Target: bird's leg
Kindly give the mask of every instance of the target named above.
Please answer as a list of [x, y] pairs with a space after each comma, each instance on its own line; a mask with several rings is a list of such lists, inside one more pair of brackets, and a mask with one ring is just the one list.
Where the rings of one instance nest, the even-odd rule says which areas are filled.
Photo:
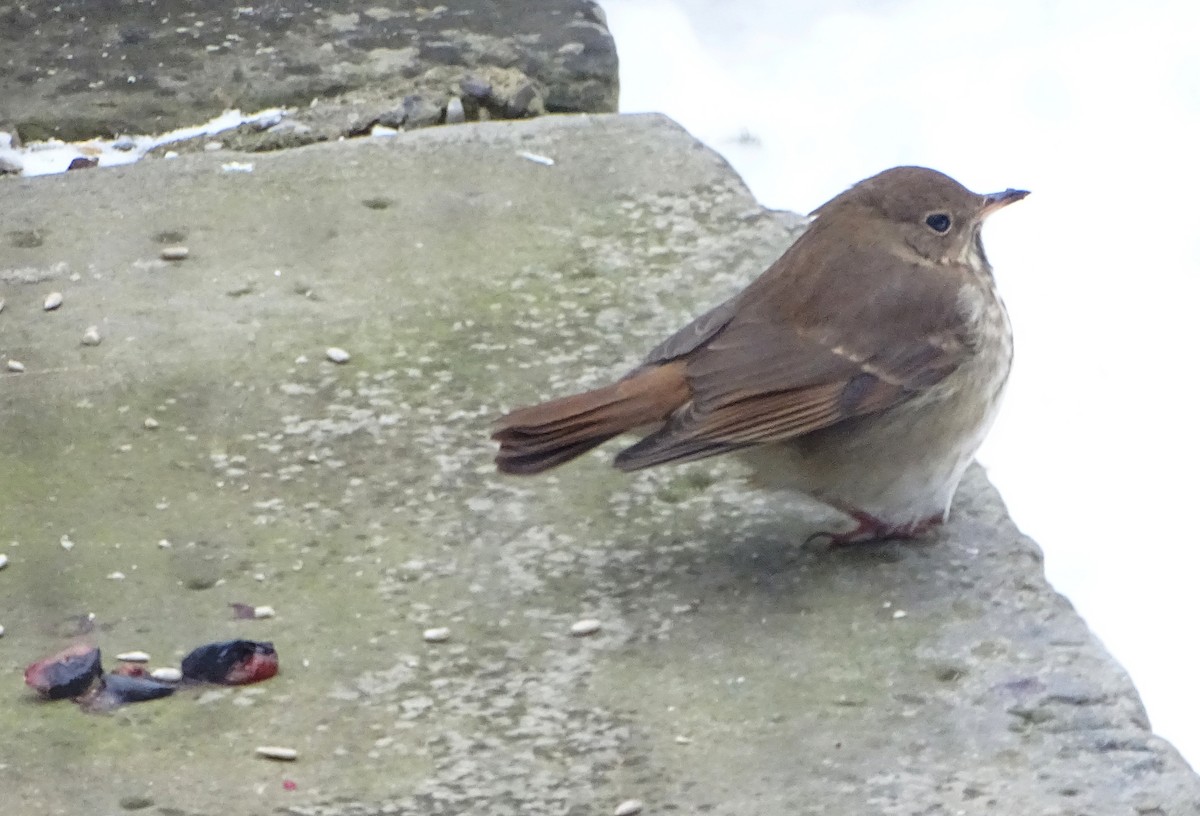
[[805, 542], [805, 546], [809, 546], [819, 541], [823, 541], [827, 550], [855, 544], [877, 543], [894, 540], [909, 540], [921, 537], [930, 530], [943, 522], [941, 514], [901, 525], [891, 525], [865, 512], [838, 507], [856, 522], [856, 527], [843, 533], [818, 532], [809, 537]]

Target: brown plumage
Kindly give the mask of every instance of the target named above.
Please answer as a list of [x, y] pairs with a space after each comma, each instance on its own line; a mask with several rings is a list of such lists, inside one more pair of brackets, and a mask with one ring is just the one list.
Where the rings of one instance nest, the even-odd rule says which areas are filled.
[[574, 458], [620, 434], [643, 425], [662, 422], [691, 397], [682, 362], [671, 363], [641, 368], [616, 383], [587, 392], [516, 410], [506, 416], [493, 437], [503, 444], [496, 461], [503, 472], [518, 474], [536, 474]]
[[859, 521], [858, 538], [911, 533], [945, 517], [952, 492], [992, 419], [1011, 362], [1011, 333], [979, 240], [979, 226], [990, 212], [1027, 195], [1023, 190], [978, 196], [945, 175], [923, 168], [901, 166], [865, 180], [816, 210], [814, 222], [769, 269], [739, 294], [693, 321], [649, 353], [643, 364], [612, 385], [512, 412], [499, 420], [493, 437], [501, 443], [496, 463], [502, 472], [532, 474], [557, 466], [626, 431], [650, 427], [650, 434], [617, 455], [614, 465], [626, 471], [743, 449], [769, 485], [794, 487], [847, 510]]

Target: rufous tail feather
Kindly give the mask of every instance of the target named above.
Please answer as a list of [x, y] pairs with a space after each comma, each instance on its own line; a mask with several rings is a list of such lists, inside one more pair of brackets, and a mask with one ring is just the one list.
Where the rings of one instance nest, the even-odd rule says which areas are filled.
[[492, 438], [501, 444], [495, 462], [500, 472], [525, 475], [540, 473], [577, 457], [616, 436], [644, 425], [662, 422], [692, 396], [680, 363], [669, 363], [639, 371], [613, 384], [590, 391], [515, 410], [498, 420]]

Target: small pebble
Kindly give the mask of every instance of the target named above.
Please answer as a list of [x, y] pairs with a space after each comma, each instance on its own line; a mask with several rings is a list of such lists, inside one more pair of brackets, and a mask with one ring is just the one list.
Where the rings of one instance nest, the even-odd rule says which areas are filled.
[[255, 749], [256, 754], [267, 758], [284, 761], [294, 761], [298, 756], [298, 751], [292, 748], [281, 746], [260, 746]]
[[166, 549], [171, 547], [172, 545], [170, 541], [166, 539], [160, 539], [157, 545], [159, 548]]
[[898, 619], [905, 618], [908, 614], [903, 610], [897, 610], [892, 613], [893, 619]]
[[45, 311], [52, 311], [57, 309], [64, 303], [64, 297], [62, 293], [58, 292], [51, 292], [46, 297], [44, 301], [43, 307]]
[[0, 637], [3, 637], [5, 630], [4, 626], [0, 624]]
[[451, 97], [447, 103], [446, 114], [446, 124], [453, 124], [465, 122], [465, 113], [462, 101], [457, 97]]
[[594, 634], [600, 630], [602, 626], [601, 621], [594, 619], [583, 619], [575, 623], [570, 627], [570, 631], [573, 636], [582, 637]]
[[167, 261], [181, 261], [187, 258], [189, 254], [189, 249], [185, 246], [169, 246], [163, 248], [160, 252], [160, 259]]
[[81, 344], [87, 346], [98, 346], [101, 342], [101, 337], [97, 326], [90, 326], [85, 331], [81, 339]]
[[253, 612], [253, 617], [256, 619], [263, 619], [275, 617], [276, 613], [273, 607], [267, 605], [255, 606]]
[[140, 650], [120, 653], [116, 656], [117, 660], [126, 662], [139, 663], [147, 663], [150, 659], [150, 654]]
[[5, 300], [2, 298], [0, 298], [0, 312], [2, 312], [4, 308], [5, 304]]
[[25, 371], [25, 365], [19, 361], [11, 359], [7, 361], [7, 368], [10, 372], [21, 373]]
[[160, 423], [155, 419], [151, 417], [147, 417], [143, 422], [143, 427], [148, 430], [154, 430], [160, 427]]
[[426, 642], [435, 643], [439, 643], [447, 641], [450, 636], [450, 630], [446, 627], [427, 628], [423, 633], [423, 637]]
[[9, 560], [7, 555], [0, 553], [0, 570], [4, 569], [8, 564]]
[[631, 799], [621, 802], [614, 810], [614, 816], [633, 816], [641, 812], [644, 806], [643, 801], [636, 799]]
[[60, 546], [65, 550], [69, 551], [75, 546], [74, 542], [70, 539], [68, 535], [65, 534], [60, 537]]
[[150, 672], [150, 676], [154, 679], [163, 682], [179, 682], [182, 678], [182, 673], [180, 669], [171, 667], [156, 668]]
[[335, 363], [342, 364], [350, 360], [350, 354], [346, 350], [336, 347], [331, 347], [326, 350], [326, 357], [331, 361]]
[[127, 577], [123, 572], [115, 571], [110, 573], [106, 577], [109, 579], [118, 581], [123, 580]]

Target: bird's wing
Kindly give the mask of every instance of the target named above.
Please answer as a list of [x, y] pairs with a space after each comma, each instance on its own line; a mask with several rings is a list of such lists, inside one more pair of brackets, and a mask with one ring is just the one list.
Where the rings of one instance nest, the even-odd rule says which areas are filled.
[[669, 362], [689, 354], [711, 339], [727, 325], [736, 313], [741, 294], [738, 294], [698, 317], [672, 335], [649, 352], [642, 367]]
[[619, 454], [615, 465], [629, 471], [666, 462], [696, 459], [747, 446], [799, 436], [854, 417], [882, 411], [916, 395], [945, 378], [971, 353], [971, 339], [960, 295], [963, 283], [962, 269], [932, 265], [914, 256], [888, 254], [866, 241], [837, 247], [837, 266], [819, 263], [821, 257], [834, 257], [807, 234], [740, 297], [734, 310], [709, 336], [683, 355], [692, 396], [659, 430]]

